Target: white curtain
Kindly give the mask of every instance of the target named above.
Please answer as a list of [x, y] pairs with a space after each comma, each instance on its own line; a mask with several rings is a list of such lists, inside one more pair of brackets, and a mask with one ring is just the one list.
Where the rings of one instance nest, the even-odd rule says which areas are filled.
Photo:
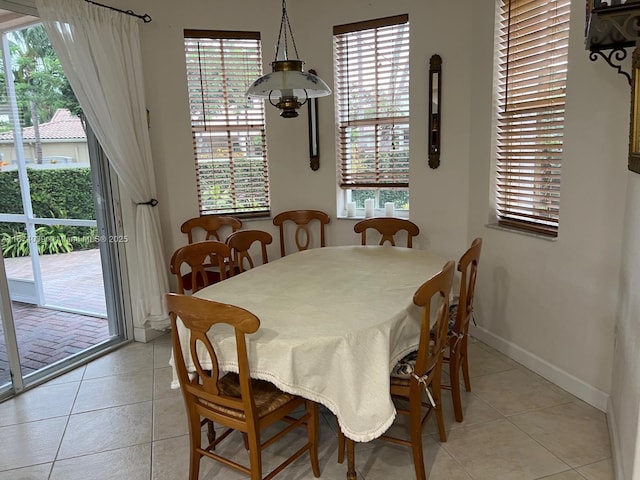
[[82, 0], [36, 0], [36, 6], [52, 44], [88, 121], [124, 188], [136, 204], [135, 239], [138, 272], [136, 276], [139, 297], [131, 300], [138, 311], [134, 318], [136, 326], [150, 326], [157, 329], [168, 328], [169, 320], [162, 303], [162, 295], [170, 290], [163, 252], [157, 208], [147, 204], [155, 195], [154, 171], [150, 148], [143, 82], [138, 26], [139, 20], [132, 16], [88, 3]]

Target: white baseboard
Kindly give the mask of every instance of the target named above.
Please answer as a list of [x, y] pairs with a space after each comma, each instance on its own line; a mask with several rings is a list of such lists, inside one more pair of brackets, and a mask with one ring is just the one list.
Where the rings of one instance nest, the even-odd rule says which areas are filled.
[[564, 371], [543, 359], [511, 342], [502, 338], [483, 328], [470, 325], [470, 334], [479, 340], [487, 344], [558, 386], [589, 404], [606, 413], [609, 398], [608, 394]]
[[612, 452], [612, 460], [615, 480], [625, 480], [624, 471], [619, 440], [619, 430], [617, 426], [617, 420], [613, 410], [612, 401], [608, 401], [606, 413], [607, 415], [607, 421]]
[[145, 327], [134, 327], [134, 337], [135, 341], [145, 343], [149, 342], [162, 335], [166, 332], [154, 329], [148, 326]]

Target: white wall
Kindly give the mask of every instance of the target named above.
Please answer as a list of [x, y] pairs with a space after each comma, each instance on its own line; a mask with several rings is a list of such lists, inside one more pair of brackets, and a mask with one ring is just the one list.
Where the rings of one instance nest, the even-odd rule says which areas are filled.
[[638, 428], [640, 424], [640, 326], [640, 297], [637, 293], [637, 286], [640, 281], [640, 250], [637, 245], [640, 234], [640, 175], [629, 172], [629, 187], [627, 197], [627, 210], [625, 218], [625, 229], [622, 253], [625, 259], [622, 265], [620, 296], [620, 317], [617, 325], [613, 383], [609, 413], [609, 420], [620, 459], [619, 469], [625, 473], [623, 478], [640, 479], [640, 440]]
[[[456, 259], [476, 235], [484, 238], [477, 298], [476, 335], [604, 411], [612, 385], [615, 322], [618, 309], [625, 198], [628, 174], [626, 168], [629, 89], [625, 79], [602, 61], [590, 62], [584, 46], [584, 1], [574, 0], [572, 15], [559, 236], [553, 241], [487, 227], [491, 219], [494, 21], [495, 0], [470, 0], [454, 2], [427, 2], [368, 0], [309, 2], [290, 0], [287, 6], [301, 58], [332, 86], [332, 25], [408, 12], [411, 24], [411, 219], [423, 229], [417, 245]], [[183, 28], [261, 31], [266, 72], [273, 53], [280, 17], [280, 0], [244, 0], [232, 3], [192, 0], [187, 4], [146, 0], [119, 0], [111, 4], [151, 15], [152, 23], [141, 26], [147, 99], [151, 115], [151, 137], [167, 256], [185, 241], [178, 228], [184, 220], [198, 214], [183, 55]], [[321, 168], [315, 173], [308, 168], [306, 116], [283, 120], [274, 108], [267, 106], [267, 129], [273, 212], [296, 208], [317, 208], [330, 212], [329, 245], [357, 243], [351, 220], [336, 220], [336, 187], [333, 96], [319, 100]], [[427, 61], [434, 52], [443, 56], [443, 120], [441, 168], [432, 171], [427, 165]], [[258, 220], [250, 226], [275, 232], [269, 220]], [[637, 404], [622, 416], [637, 419]], [[621, 328], [630, 327], [634, 302]], [[273, 245], [269, 256], [278, 257], [277, 246]], [[621, 292], [632, 299], [630, 285]], [[628, 361], [625, 350], [617, 358]], [[629, 250], [637, 250], [629, 240]]]
[[[468, 243], [467, 226], [469, 133], [469, 65], [471, 60], [468, 42], [470, 38], [471, 12], [457, 2], [439, 2], [425, 9], [421, 3], [404, 0], [393, 2], [371, 1], [288, 2], [288, 8], [298, 50], [307, 68], [315, 68], [329, 84], [333, 85], [332, 50], [332, 25], [405, 13], [409, 13], [412, 27], [412, 112], [411, 219], [421, 226], [423, 233], [417, 241], [419, 248], [433, 247], [450, 257], [457, 257]], [[179, 4], [139, 0], [120, 3], [122, 7], [150, 14], [154, 21], [141, 27], [148, 104], [151, 116], [151, 136], [154, 158], [158, 166], [157, 174], [167, 253], [185, 242], [178, 226], [198, 212], [184, 65], [183, 28], [261, 31], [265, 72], [270, 70], [280, 19], [280, 1], [247, 0], [220, 8], [209, 1], [191, 1], [188, 9]], [[352, 229], [354, 220], [335, 220], [337, 207], [334, 129], [334, 100], [333, 96], [319, 99], [321, 168], [315, 172], [309, 168], [306, 111], [296, 119], [282, 119], [275, 108], [267, 106], [267, 136], [273, 212], [297, 208], [316, 208], [329, 212], [333, 220], [328, 235], [329, 244], [348, 244], [358, 240]], [[438, 52], [444, 60], [443, 113], [443, 165], [436, 171], [427, 166], [427, 77], [429, 56]], [[453, 38], [444, 18], [458, 18], [459, 39]], [[275, 231], [268, 219], [250, 223], [252, 227]], [[450, 195], [454, 183], [463, 186], [455, 196]], [[275, 245], [268, 253], [278, 256]]]
[[528, 366], [600, 408], [605, 409], [611, 382], [614, 325], [617, 311], [621, 238], [626, 185], [626, 153], [628, 134], [629, 87], [626, 80], [603, 62], [590, 62], [584, 46], [584, 2], [573, 1], [571, 25], [564, 153], [563, 158], [559, 237], [553, 241], [484, 227], [489, 213], [487, 202], [491, 195], [490, 171], [492, 163], [490, 124], [493, 109], [491, 97], [494, 0], [477, 0], [472, 3], [474, 11], [472, 109], [470, 170], [474, 179], [470, 186], [469, 224], [470, 236], [482, 235], [485, 240], [479, 289], [478, 314], [480, 326], [476, 334]]

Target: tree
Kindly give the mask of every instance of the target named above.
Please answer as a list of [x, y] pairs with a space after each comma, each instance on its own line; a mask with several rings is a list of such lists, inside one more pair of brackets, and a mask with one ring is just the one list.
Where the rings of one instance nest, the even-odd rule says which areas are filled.
[[[35, 139], [36, 163], [42, 163], [42, 147], [39, 129], [40, 123], [49, 121], [57, 109], [65, 108], [82, 118], [80, 106], [69, 84], [42, 25], [38, 25], [21, 30], [8, 33], [11, 60], [17, 103], [22, 126], [33, 126]], [[3, 71], [0, 81], [4, 87], [5, 80]], [[6, 89], [2, 88], [2, 95], [6, 100]]]

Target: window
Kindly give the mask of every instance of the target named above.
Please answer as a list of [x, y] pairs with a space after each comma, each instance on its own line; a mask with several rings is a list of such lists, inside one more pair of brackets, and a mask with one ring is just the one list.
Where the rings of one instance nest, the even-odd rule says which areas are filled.
[[192, 132], [195, 157], [200, 214], [226, 214], [269, 215], [269, 190], [264, 113], [264, 101], [249, 101], [245, 94], [249, 85], [262, 74], [262, 60], [259, 33], [185, 30], [185, 52]]
[[381, 208], [385, 202], [394, 202], [396, 209], [407, 210], [409, 206], [409, 26], [407, 15], [344, 25], [334, 27], [335, 91], [336, 101], [339, 184], [345, 195], [344, 201], [355, 201], [358, 208], [364, 208], [364, 198], [376, 198], [376, 208]]
[[561, 162], [562, 158], [569, 27], [570, 0], [501, 0], [500, 17], [498, 76], [496, 203], [499, 224], [532, 231], [551, 236], [557, 236], [559, 215]]

